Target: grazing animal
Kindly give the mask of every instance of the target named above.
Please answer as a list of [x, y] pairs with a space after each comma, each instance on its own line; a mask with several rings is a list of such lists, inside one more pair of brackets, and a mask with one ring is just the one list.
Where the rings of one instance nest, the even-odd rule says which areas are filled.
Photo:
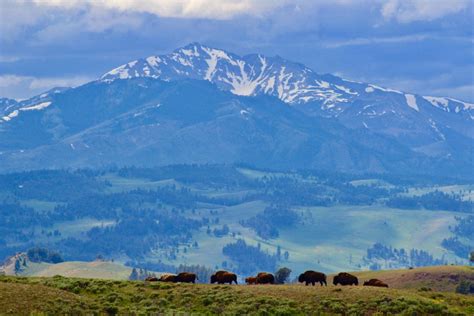
[[273, 274], [264, 272], [259, 272], [256, 278], [256, 283], [259, 284], [274, 284], [275, 282], [275, 278]]
[[235, 282], [235, 284], [239, 284], [237, 282], [237, 275], [233, 273], [226, 271], [221, 271], [217, 271], [217, 272], [211, 276], [210, 280], [211, 284], [217, 283], [219, 284], [223, 284], [227, 283], [232, 284], [232, 282]]
[[188, 283], [195, 283], [195, 282], [197, 279], [197, 275], [194, 273], [184, 272], [182, 272], [178, 274], [175, 279], [175, 282]]
[[326, 285], [327, 287], [326, 275], [323, 273], [310, 270], [308, 271], [307, 271], [302, 274], [300, 274], [298, 280], [300, 283], [305, 282], [305, 285], [312, 284], [313, 286], [318, 282], [322, 285], [320, 286]]
[[164, 282], [176, 282], [176, 275], [172, 274], [166, 274], [161, 276], [160, 275], [159, 281]]
[[358, 285], [358, 278], [355, 276], [345, 272], [342, 272], [335, 276], [334, 275], [333, 284], [336, 285], [340, 284], [344, 286], [347, 285]]
[[221, 275], [222, 274], [229, 272], [224, 270], [218, 270], [220, 271], [216, 271], [212, 276], [211, 274], [210, 283], [213, 284], [217, 282], [217, 276]]
[[245, 280], [245, 282], [249, 285], [253, 284], [257, 284], [257, 277], [247, 277]]
[[144, 280], [150, 282], [155, 282], [160, 280], [156, 277], [154, 276], [153, 276], [149, 276]]
[[378, 279], [370, 279], [369, 281], [365, 281], [363, 285], [366, 286], [386, 287], [387, 289], [389, 286], [387, 284], [382, 281]]

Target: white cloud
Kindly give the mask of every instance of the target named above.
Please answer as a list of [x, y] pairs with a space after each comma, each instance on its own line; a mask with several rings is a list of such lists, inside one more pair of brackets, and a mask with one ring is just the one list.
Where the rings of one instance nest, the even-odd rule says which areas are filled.
[[452, 14], [457, 13], [468, 8], [470, 6], [471, 0], [387, 0], [382, 6], [381, 13], [384, 18], [388, 20], [394, 19], [401, 23], [408, 23], [416, 21], [430, 21]]
[[14, 56], [0, 55], [0, 63], [10, 63], [15, 62], [20, 60], [20, 57]]
[[89, 77], [79, 76], [73, 76], [75, 77], [56, 78], [58, 77], [46, 78], [32, 78], [29, 86], [32, 90], [35, 89], [50, 89], [54, 87], [75, 87], [83, 84], [94, 79]]
[[424, 34], [415, 34], [413, 35], [400, 36], [390, 37], [383, 37], [361, 38], [356, 38], [347, 40], [339, 41], [331, 41], [321, 44], [327, 48], [335, 48], [347, 46], [371, 45], [376, 44], [384, 44], [397, 43], [414, 42], [421, 41], [432, 37]]
[[321, 46], [328, 48], [336, 48], [348, 46], [372, 45], [377, 44], [409, 43], [414, 42], [418, 42], [428, 40], [448, 40], [453, 41], [468, 42], [473, 43], [473, 39], [469, 37], [453, 36], [445, 37], [437, 35], [431, 34], [412, 34], [410, 35], [401, 36], [383, 37], [379, 37], [357, 38], [345, 40], [337, 41], [331, 41], [323, 42]]
[[163, 17], [186, 18], [228, 19], [238, 15], [248, 14], [259, 16], [291, 2], [290, 0], [242, 0], [238, 1], [232, 0], [132, 0], [32, 0], [36, 4], [42, 6], [59, 7], [67, 9], [84, 6], [95, 7], [132, 12], [145, 12]]
[[95, 79], [90, 77], [83, 76], [63, 77], [43, 77], [23, 76], [8, 74], [4, 75], [0, 75], [0, 97], [19, 98], [25, 98], [33, 96], [55, 87], [75, 87], [91, 81]]
[[1, 76], [0, 77], [0, 88], [6, 88], [17, 85], [23, 82], [27, 77], [25, 77], [14, 75], [3, 75]]

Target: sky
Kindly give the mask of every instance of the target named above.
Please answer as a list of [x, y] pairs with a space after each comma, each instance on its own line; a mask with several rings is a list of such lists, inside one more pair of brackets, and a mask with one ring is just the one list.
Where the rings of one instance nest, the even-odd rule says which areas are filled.
[[259, 53], [271, 56], [278, 55], [290, 60], [302, 63], [319, 73], [331, 73], [348, 79], [366, 82], [417, 94], [452, 97], [474, 103], [474, 0], [222, 0], [1, 0], [0, 5], [0, 96], [21, 99], [30, 97], [57, 86], [76, 86], [94, 80], [107, 71], [129, 61], [147, 56], [168, 53], [191, 42], [197, 42], [241, 55]]

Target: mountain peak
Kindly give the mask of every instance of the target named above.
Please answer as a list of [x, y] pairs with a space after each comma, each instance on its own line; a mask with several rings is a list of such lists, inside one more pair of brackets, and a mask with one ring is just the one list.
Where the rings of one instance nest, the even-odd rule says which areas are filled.
[[[468, 103], [448, 98], [440, 98], [426, 97], [365, 83], [347, 80], [330, 74], [321, 75], [302, 64], [289, 61], [279, 56], [269, 57], [259, 54], [252, 54], [241, 56], [196, 42], [192, 42], [165, 55], [152, 56], [127, 63], [103, 75], [100, 80], [107, 81], [118, 79], [128, 79], [136, 77], [146, 77], [159, 78], [166, 81], [188, 79], [207, 80], [216, 85], [221, 89], [229, 91], [237, 95], [250, 96], [264, 94], [276, 97], [289, 105], [295, 106], [304, 105], [310, 103], [316, 106], [304, 108], [313, 112], [321, 113], [325, 116], [338, 116], [343, 112], [353, 109], [352, 105], [364, 100], [363, 102], [380, 103], [382, 99], [387, 101], [380, 105], [381, 109], [377, 113], [383, 115], [389, 111], [395, 111], [400, 115], [408, 111], [441, 110], [447, 112], [460, 113], [470, 112], [469, 119], [474, 120], [473, 107]], [[390, 102], [399, 104], [399, 108], [393, 109]]]

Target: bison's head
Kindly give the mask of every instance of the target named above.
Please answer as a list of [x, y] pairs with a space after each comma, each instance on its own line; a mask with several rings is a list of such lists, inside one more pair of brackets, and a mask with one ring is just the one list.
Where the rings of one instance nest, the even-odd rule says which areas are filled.
[[211, 274], [210, 283], [213, 284], [217, 282], [216, 277], [216, 276], [214, 273], [212, 276]]
[[300, 274], [298, 278], [298, 281], [301, 283], [305, 281], [305, 279], [304, 274]]
[[334, 276], [333, 281], [333, 285], [337, 285], [339, 282], [339, 276]]
[[365, 286], [369, 285], [369, 283], [370, 282], [366, 281], [362, 284]]

